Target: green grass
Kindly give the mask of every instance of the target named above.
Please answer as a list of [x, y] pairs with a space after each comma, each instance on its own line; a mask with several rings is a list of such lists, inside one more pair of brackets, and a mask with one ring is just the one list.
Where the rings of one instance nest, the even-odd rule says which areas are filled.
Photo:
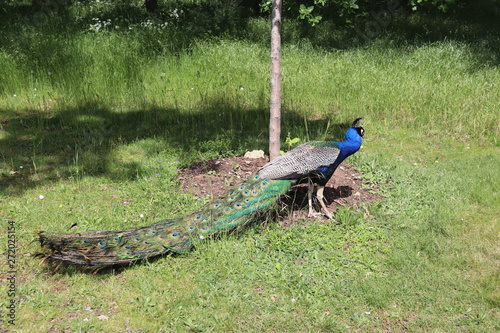
[[[495, 42], [493, 35], [473, 43], [458, 39], [412, 43], [381, 37], [365, 47], [340, 50], [317, 47], [305, 41], [287, 44], [283, 49], [283, 136], [304, 140], [340, 138], [355, 117], [362, 116], [366, 134], [363, 149], [350, 160], [363, 175], [365, 186], [386, 196], [376, 204], [342, 208], [337, 212], [338, 226], [318, 218], [283, 229], [277, 221], [255, 226], [240, 235], [223, 235], [220, 240], [200, 241], [192, 252], [133, 266], [117, 274], [87, 274], [66, 270], [54, 274], [31, 255], [40, 249], [32, 240], [38, 230], [66, 231], [74, 222], [87, 229], [115, 229], [141, 225], [189, 213], [204, 204], [180, 188], [176, 171], [195, 161], [240, 154], [253, 149], [267, 149], [268, 49], [259, 38], [266, 21], [250, 20], [246, 39], [229, 38], [181, 40], [182, 47], [166, 46], [161, 51], [147, 43], [145, 36], [164, 38], [166, 32], [155, 32], [134, 24], [135, 34], [112, 28], [94, 34], [77, 26], [62, 27], [63, 17], [44, 30], [20, 29], [15, 39], [6, 29], [0, 36], [0, 203], [1, 233], [7, 235], [7, 221], [15, 221], [18, 249], [17, 256], [16, 327], [17, 332], [47, 331], [94, 332], [261, 331], [362, 332], [369, 331], [452, 332], [488, 332], [500, 330], [499, 219], [499, 99], [500, 77], [493, 49], [477, 46]], [[0, 290], [2, 312], [9, 301], [5, 279]]]

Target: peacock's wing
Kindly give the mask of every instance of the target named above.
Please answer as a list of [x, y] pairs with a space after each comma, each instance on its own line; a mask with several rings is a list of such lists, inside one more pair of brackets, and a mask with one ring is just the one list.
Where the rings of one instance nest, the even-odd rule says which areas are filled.
[[336, 142], [332, 142], [312, 141], [301, 145], [290, 151], [278, 157], [265, 165], [257, 172], [260, 177], [264, 179], [299, 179], [308, 175], [315, 171], [320, 170], [334, 163], [341, 152]]

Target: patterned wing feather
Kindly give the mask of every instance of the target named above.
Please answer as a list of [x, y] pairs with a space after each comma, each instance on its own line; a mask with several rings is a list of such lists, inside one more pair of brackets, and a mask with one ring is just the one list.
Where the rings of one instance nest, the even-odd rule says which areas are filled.
[[305, 176], [318, 169], [334, 163], [340, 153], [340, 150], [335, 142], [324, 142], [314, 141], [305, 143], [290, 151], [280, 156], [263, 166], [258, 172], [259, 176], [264, 179], [298, 179]]

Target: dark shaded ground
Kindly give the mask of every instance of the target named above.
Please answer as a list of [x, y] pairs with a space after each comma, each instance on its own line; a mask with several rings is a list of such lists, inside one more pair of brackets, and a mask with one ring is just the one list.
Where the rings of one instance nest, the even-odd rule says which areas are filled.
[[[199, 162], [179, 171], [179, 178], [184, 190], [198, 197], [204, 197], [215, 198], [225, 193], [228, 188], [238, 183], [255, 172], [269, 160], [267, 156], [263, 158], [247, 158], [242, 157], [231, 157]], [[359, 173], [353, 169], [352, 165], [345, 163], [340, 166], [328, 183], [324, 192], [326, 204], [329, 210], [333, 213], [339, 206], [356, 206], [361, 202], [367, 203], [381, 200], [382, 197], [362, 188], [362, 184]], [[282, 224], [287, 227], [296, 221], [307, 217], [307, 185], [303, 184], [295, 187], [288, 197], [282, 199], [282, 204], [286, 206], [292, 206], [292, 213], [284, 214]], [[315, 202], [315, 211], [320, 211], [319, 203]]]

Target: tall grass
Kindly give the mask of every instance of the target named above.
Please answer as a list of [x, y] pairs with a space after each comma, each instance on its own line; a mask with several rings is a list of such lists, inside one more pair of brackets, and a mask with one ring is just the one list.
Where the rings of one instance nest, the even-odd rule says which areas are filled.
[[[283, 103], [286, 121], [288, 112], [312, 119], [319, 117], [336, 121], [361, 115], [367, 117], [376, 131], [388, 134], [396, 130], [420, 129], [426, 136], [450, 136], [461, 140], [485, 139], [495, 143], [499, 132], [497, 112], [500, 100], [497, 95], [499, 74], [495, 67], [480, 62], [466, 45], [451, 41], [431, 44], [419, 47], [392, 47], [388, 45], [375, 45], [366, 50], [326, 52], [304, 47], [289, 46], [283, 49]], [[175, 55], [144, 56], [137, 41], [113, 32], [100, 34], [85, 34], [71, 40], [58, 38], [36, 52], [44, 55], [35, 61], [15, 62], [9, 52], [4, 52], [2, 104], [10, 108], [29, 105], [33, 109], [54, 108], [58, 110], [72, 109], [90, 101], [95, 101], [115, 111], [119, 111], [149, 107], [188, 110], [201, 109], [218, 100], [243, 110], [254, 109], [265, 111], [268, 96], [268, 57], [266, 49], [246, 42], [198, 42], [191, 47], [190, 51]], [[398, 121], [394, 121], [394, 113], [398, 113]]]

